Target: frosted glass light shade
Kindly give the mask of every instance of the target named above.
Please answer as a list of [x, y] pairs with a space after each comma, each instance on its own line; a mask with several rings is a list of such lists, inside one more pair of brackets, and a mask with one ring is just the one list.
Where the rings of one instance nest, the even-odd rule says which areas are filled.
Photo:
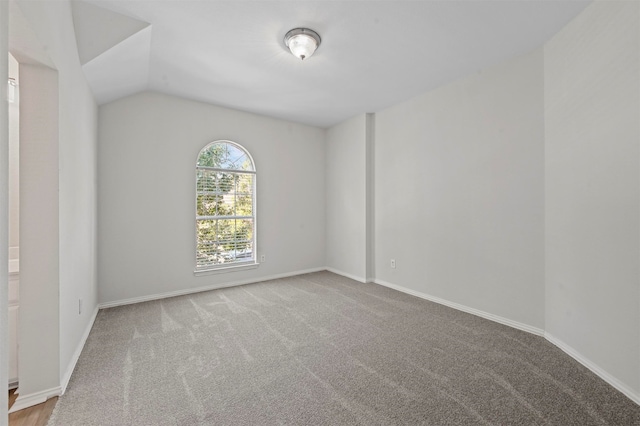
[[297, 28], [289, 31], [285, 36], [284, 42], [293, 55], [303, 60], [311, 56], [319, 46], [321, 41], [320, 36], [315, 31], [305, 28]]

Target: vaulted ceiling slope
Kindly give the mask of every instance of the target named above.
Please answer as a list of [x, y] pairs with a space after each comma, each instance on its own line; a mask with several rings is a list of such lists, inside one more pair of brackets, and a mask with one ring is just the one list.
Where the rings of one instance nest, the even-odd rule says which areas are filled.
[[[326, 128], [362, 112], [374, 112], [540, 46], [586, 7], [591, 0], [553, 0], [339, 1], [203, 1], [75, 0], [72, 4], [78, 48], [83, 68], [100, 105], [143, 90], [152, 90], [218, 105]], [[309, 27], [320, 33], [323, 42], [313, 57], [301, 61], [289, 54], [282, 42], [286, 31], [299, 26]]]

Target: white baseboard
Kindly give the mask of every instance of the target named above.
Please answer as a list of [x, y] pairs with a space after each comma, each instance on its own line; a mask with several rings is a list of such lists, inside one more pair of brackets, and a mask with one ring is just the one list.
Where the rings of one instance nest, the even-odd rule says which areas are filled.
[[544, 330], [522, 323], [490, 313], [473, 308], [437, 297], [413, 290], [381, 280], [376, 279], [374, 283], [397, 290], [402, 292], [408, 294], [462, 311], [468, 313], [505, 325], [540, 336], [544, 336]]
[[72, 374], [92, 328], [96, 318], [99, 310], [97, 305], [76, 349], [68, 366], [67, 370], [64, 375], [61, 382], [61, 396], [65, 393]]
[[366, 278], [361, 277], [341, 271], [331, 267], [326, 267], [325, 269], [330, 272], [349, 278], [362, 283], [366, 283], [368, 282]]
[[53, 397], [61, 395], [61, 389], [58, 385], [58, 387], [48, 389], [34, 393], [25, 395], [19, 394], [18, 397], [9, 411], [11, 413], [22, 410], [27, 408], [44, 402]]
[[601, 368], [579, 352], [561, 340], [555, 337], [549, 333], [545, 332], [544, 337], [550, 342], [590, 370], [595, 374], [615, 388], [637, 404], [640, 405], [640, 395]]
[[18, 389], [18, 397], [9, 411], [11, 413], [25, 409], [44, 402], [53, 397], [63, 395], [67, 386], [86, 341], [95, 321], [99, 309], [96, 307], [81, 339], [78, 345], [66, 372], [61, 382], [61, 386], [25, 395], [20, 394]]
[[284, 273], [259, 277], [213, 285], [181, 290], [150, 295], [126, 299], [102, 303], [98, 305], [98, 309], [102, 309], [162, 299], [213, 290], [225, 288], [271, 280], [283, 278], [326, 270], [326, 267], [322, 267]]

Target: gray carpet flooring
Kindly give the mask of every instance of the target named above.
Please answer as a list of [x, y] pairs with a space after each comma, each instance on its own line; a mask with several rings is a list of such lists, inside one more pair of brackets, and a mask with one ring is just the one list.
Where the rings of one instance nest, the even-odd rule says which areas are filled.
[[352, 425], [604, 425], [640, 425], [640, 407], [542, 338], [374, 284], [362, 284], [325, 271], [289, 278], [120, 307], [100, 311], [65, 394], [59, 400], [49, 424], [58, 426], [81, 425]]

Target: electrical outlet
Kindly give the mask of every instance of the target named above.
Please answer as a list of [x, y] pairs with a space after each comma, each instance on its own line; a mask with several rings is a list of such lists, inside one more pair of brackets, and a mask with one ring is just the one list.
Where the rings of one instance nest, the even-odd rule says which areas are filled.
[[262, 254], [264, 255], [261, 255], [260, 260], [261, 263], [264, 263], [266, 260], [266, 255]]
[[81, 297], [78, 301], [78, 313], [79, 315], [82, 314], [82, 301]]
[[391, 268], [395, 269], [396, 267], [396, 261], [395, 259], [391, 259], [390, 263], [391, 267]]

